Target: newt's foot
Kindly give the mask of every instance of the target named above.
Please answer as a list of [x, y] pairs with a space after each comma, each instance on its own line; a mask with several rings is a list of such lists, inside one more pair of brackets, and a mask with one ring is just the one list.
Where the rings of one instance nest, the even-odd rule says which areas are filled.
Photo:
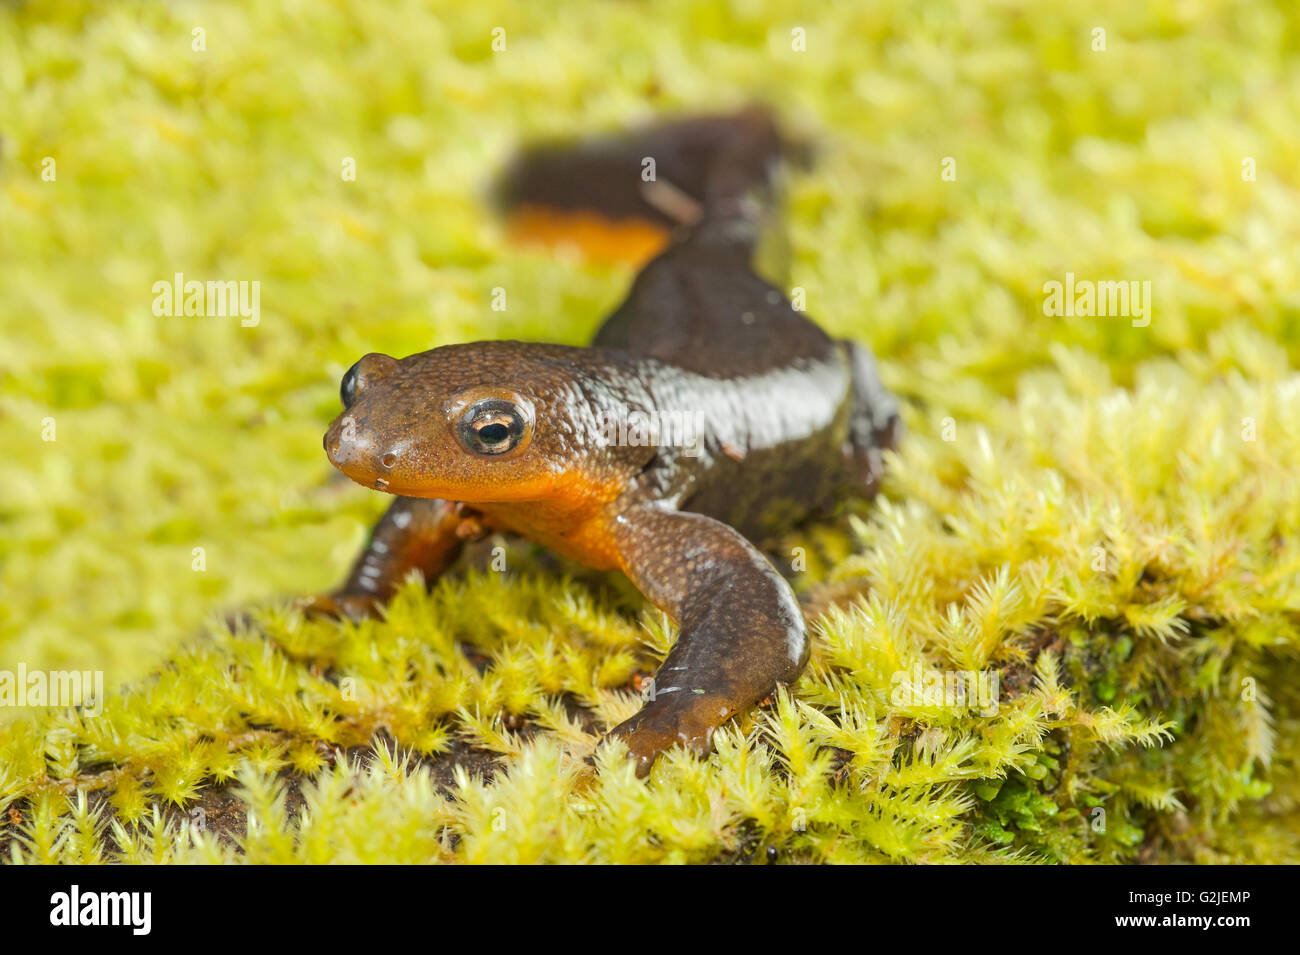
[[374, 596], [356, 593], [336, 592], [303, 599], [300, 605], [306, 618], [313, 619], [325, 618], [346, 619], [356, 622], [366, 619], [376, 619], [381, 615], [382, 605]]
[[628, 747], [630, 756], [635, 759], [637, 776], [643, 778], [648, 776], [656, 756], [678, 743], [698, 758], [705, 758], [712, 750], [712, 734], [731, 715], [732, 710], [716, 698], [695, 696], [688, 700], [669, 702], [673, 697], [661, 697], [610, 731], [607, 738], [622, 738]]

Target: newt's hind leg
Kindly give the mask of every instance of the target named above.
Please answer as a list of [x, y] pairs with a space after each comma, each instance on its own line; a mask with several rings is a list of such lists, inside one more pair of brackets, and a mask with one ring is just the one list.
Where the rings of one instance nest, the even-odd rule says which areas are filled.
[[657, 754], [678, 742], [702, 757], [711, 749], [713, 732], [731, 716], [769, 694], [777, 684], [794, 682], [806, 664], [809, 650], [802, 613], [791, 588], [766, 558], [730, 526], [702, 514], [674, 511], [650, 504], [631, 507], [616, 518], [613, 533], [625, 572], [652, 603], [672, 616], [680, 626], [678, 639], [656, 676], [650, 700], [640, 712], [612, 730], [611, 735], [622, 737], [637, 760], [639, 776], [647, 774]]
[[434, 580], [456, 560], [466, 539], [480, 532], [475, 513], [459, 503], [441, 500], [398, 497], [375, 526], [368, 541], [341, 587], [330, 593], [313, 598], [304, 608], [309, 615], [349, 617], [354, 620], [377, 615], [412, 569], [419, 569], [427, 582]]

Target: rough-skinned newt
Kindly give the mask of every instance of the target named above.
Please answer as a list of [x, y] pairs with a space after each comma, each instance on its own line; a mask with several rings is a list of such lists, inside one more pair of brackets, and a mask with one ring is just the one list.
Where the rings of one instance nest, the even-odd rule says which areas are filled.
[[[872, 495], [883, 471], [882, 451], [895, 445], [901, 431], [896, 402], [882, 386], [867, 348], [831, 338], [753, 271], [752, 261], [774, 191], [774, 168], [785, 147], [766, 112], [751, 111], [661, 124], [627, 135], [525, 153], [501, 192], [509, 209], [552, 210], [663, 229], [668, 246], [639, 273], [627, 298], [604, 323], [589, 348], [498, 340], [445, 346], [401, 359], [369, 353], [346, 373], [340, 390], [345, 408], [324, 436], [329, 461], [357, 483], [397, 495], [341, 589], [314, 602], [313, 611], [360, 616], [376, 612], [412, 568], [431, 581], [454, 562], [464, 539], [488, 530], [516, 532], [596, 569], [618, 569], [679, 625], [679, 637], [655, 678], [652, 700], [611, 732], [625, 740], [643, 775], [662, 750], [678, 742], [705, 755], [714, 730], [734, 714], [797, 678], [809, 658], [806, 624], [789, 584], [756, 546], [847, 494]], [[643, 181], [644, 157], [658, 157], [655, 188]]]

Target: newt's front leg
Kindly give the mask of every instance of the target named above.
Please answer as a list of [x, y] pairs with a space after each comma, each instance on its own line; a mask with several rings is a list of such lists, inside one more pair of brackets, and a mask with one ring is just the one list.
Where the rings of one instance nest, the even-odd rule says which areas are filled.
[[433, 581], [455, 561], [466, 539], [481, 531], [475, 512], [458, 503], [443, 500], [398, 497], [375, 526], [367, 544], [358, 557], [342, 586], [333, 592], [312, 599], [305, 608], [309, 615], [345, 616], [356, 619], [373, 616], [385, 605], [411, 570], [419, 569], [427, 582]]
[[646, 776], [657, 753], [678, 742], [702, 756], [710, 751], [713, 731], [740, 710], [764, 698], [777, 684], [794, 682], [806, 664], [809, 652], [804, 619], [792, 589], [766, 558], [732, 527], [706, 516], [645, 504], [627, 509], [615, 518], [613, 533], [624, 571], [648, 599], [678, 622], [680, 636], [656, 676], [651, 701], [635, 716], [616, 727], [611, 734], [624, 738], [638, 765], [638, 775]]

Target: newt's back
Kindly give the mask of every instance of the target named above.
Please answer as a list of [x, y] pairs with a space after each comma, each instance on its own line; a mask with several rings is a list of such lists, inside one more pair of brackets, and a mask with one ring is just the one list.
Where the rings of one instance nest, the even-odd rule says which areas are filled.
[[783, 294], [751, 271], [744, 250], [697, 231], [652, 262], [639, 276], [628, 298], [600, 330], [593, 343], [657, 360], [647, 370], [657, 415], [676, 414], [679, 421], [696, 422], [701, 432], [691, 447], [665, 441], [643, 476], [644, 493], [730, 523], [752, 540], [762, 541], [827, 503], [851, 481], [841, 450], [849, 439], [853, 392], [846, 349], [792, 307]]
[[[629, 136], [592, 140], [564, 151], [546, 150], [521, 162], [505, 191], [515, 205], [557, 204], [618, 220], [636, 216], [678, 226], [664, 237], [668, 246], [640, 272], [623, 304], [605, 322], [591, 344], [653, 361], [645, 368], [653, 407], [636, 409], [648, 415], [672, 414], [700, 424], [700, 440], [692, 446], [661, 440], [635, 492], [726, 521], [754, 541], [768, 539], [848, 491], [872, 493], [882, 470], [881, 451], [895, 443], [899, 426], [896, 401], [881, 387], [871, 355], [863, 346], [835, 340], [790, 304], [783, 292], [756, 274], [754, 260], [765, 232], [774, 228], [779, 161], [792, 151], [765, 110], [752, 109], [730, 116], [660, 125]], [[660, 157], [659, 177], [644, 182], [638, 157]], [[601, 189], [585, 193], [580, 181], [600, 182]]]

